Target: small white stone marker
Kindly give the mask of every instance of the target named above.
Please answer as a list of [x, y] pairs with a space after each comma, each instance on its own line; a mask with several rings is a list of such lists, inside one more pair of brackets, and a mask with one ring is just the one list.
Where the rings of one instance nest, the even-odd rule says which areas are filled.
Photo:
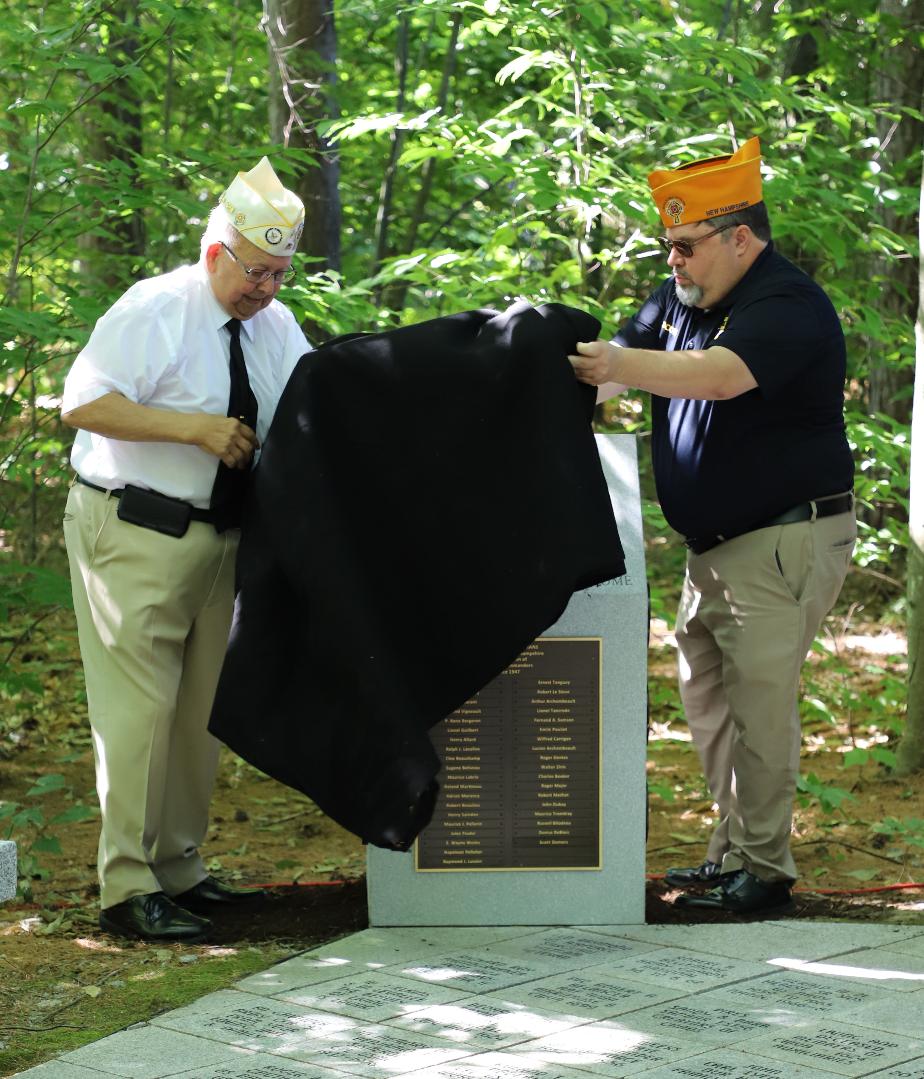
[[15, 898], [17, 890], [17, 848], [15, 842], [8, 840], [0, 840], [0, 902]]

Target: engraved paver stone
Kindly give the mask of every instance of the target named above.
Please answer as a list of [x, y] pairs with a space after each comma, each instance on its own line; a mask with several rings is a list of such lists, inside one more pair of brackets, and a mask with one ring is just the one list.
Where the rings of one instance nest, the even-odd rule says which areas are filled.
[[783, 1064], [724, 1049], [717, 1049], [644, 1073], [644, 1079], [834, 1079], [836, 1073], [810, 1068], [805, 1068], [789, 1063]]
[[217, 1042], [148, 1025], [127, 1029], [68, 1053], [61, 1058], [64, 1065], [71, 1063], [109, 1075], [114, 1075], [131, 1079], [159, 1079], [193, 1067], [205, 1067], [237, 1058], [235, 1053], [227, 1046]]
[[[924, 959], [913, 947], [924, 935], [905, 926], [890, 936], [882, 926], [828, 925], [760, 925], [668, 927], [689, 930], [688, 938], [652, 933], [654, 926], [520, 927], [373, 930], [281, 964], [242, 983], [19, 1074], [28, 1079], [328, 1079], [363, 1076], [392, 1079], [586, 1079], [591, 1075], [653, 1079], [830, 1079], [834, 1076], [885, 1079], [924, 1079]], [[741, 931], [765, 935], [770, 928], [780, 948], [757, 947]], [[735, 941], [741, 955], [764, 958], [757, 963], [732, 956]], [[891, 947], [856, 947], [887, 939]]]
[[576, 1016], [567, 1017], [521, 1007], [482, 997], [471, 997], [451, 1004], [437, 1005], [391, 1021], [388, 1025], [445, 1040], [474, 1051], [495, 1049], [520, 1042], [537, 1039], [580, 1024], [582, 1020]]
[[870, 1029], [924, 1040], [924, 991], [916, 993], [906, 993], [870, 994], [874, 1001], [852, 1011], [846, 1011], [836, 1016], [839, 1021]]
[[206, 1069], [197, 1069], [177, 1075], [173, 1079], [340, 1079], [349, 1073], [319, 1068], [315, 1065], [295, 1060], [259, 1053], [253, 1053], [240, 1060]]
[[917, 935], [903, 940], [898, 947], [895, 944], [891, 943], [886, 946], [913, 955], [924, 956], [924, 932]]
[[[636, 927], [594, 927], [595, 932], [605, 933], [612, 932], [663, 947], [678, 947], [711, 955], [740, 959], [772, 962], [777, 959], [803, 961], [818, 959], [857, 949], [857, 935], [848, 924], [811, 923], [816, 929], [808, 933], [800, 923], [752, 923], [742, 924], [649, 925]], [[905, 949], [904, 939], [914, 927], [896, 927], [863, 925], [863, 939], [866, 946], [894, 946], [901, 941], [901, 950]]]
[[766, 1034], [769, 1026], [774, 1028], [799, 1023], [798, 1017], [787, 1017], [777, 1012], [771, 1014], [737, 1008], [732, 1002], [706, 1001], [698, 997], [690, 997], [632, 1013], [630, 1022], [638, 1029], [681, 1040], [687, 1038], [694, 1041], [719, 1045], [739, 1045], [747, 1039]]
[[261, 999], [239, 991], [230, 990], [212, 994], [191, 1005], [154, 1018], [152, 1024], [190, 1033], [219, 1042], [254, 1050], [292, 1052], [322, 1036], [347, 1034], [356, 1024], [354, 1020], [329, 1013], [309, 1012], [273, 999]]
[[[36, 1066], [25, 1071], [16, 1073], [16, 1079], [100, 1079], [101, 1072], [65, 1063], [59, 1059]], [[105, 1074], [111, 1075], [114, 1073], [110, 1072]]]
[[798, 1032], [789, 1032], [751, 1040], [747, 1045], [747, 1051], [751, 1054], [789, 1061], [804, 1066], [814, 1066], [846, 1076], [863, 1076], [880, 1069], [912, 1059], [924, 1052], [924, 1042], [903, 1037], [838, 1023], [825, 1022], [811, 1025]]
[[626, 958], [615, 960], [612, 964], [612, 972], [616, 977], [642, 981], [667, 987], [681, 986], [690, 992], [714, 987], [767, 973], [767, 967], [762, 964], [734, 960], [723, 957], [711, 957], [678, 949], [661, 949]]
[[[718, 998], [735, 1001], [745, 1006], [768, 1006], [774, 1010], [770, 1014], [799, 1014], [842, 1018], [845, 1011], [861, 1007], [881, 997], [881, 993], [870, 987], [858, 983], [794, 972], [781, 972], [715, 990], [708, 994], [709, 999]], [[895, 999], [896, 995], [889, 993], [889, 1000]]]
[[834, 978], [875, 986], [879, 989], [905, 993], [924, 990], [924, 956], [917, 956], [894, 950], [878, 948], [874, 949], [862, 949], [821, 961], [801, 963], [790, 967], [805, 973], [815, 975], [829, 981]]
[[370, 929], [294, 957], [242, 980], [238, 986], [248, 992], [266, 995], [278, 995], [286, 991], [384, 967], [401, 962], [409, 962], [427, 955], [436, 955], [458, 947], [480, 947], [535, 932], [531, 927], [474, 927], [398, 928]]
[[422, 962], [391, 967], [387, 973], [413, 979], [460, 988], [468, 992], [484, 992], [538, 979], [552, 973], [548, 966], [538, 961], [525, 961], [512, 959], [484, 950], [476, 952], [454, 952]]
[[589, 1018], [606, 1018], [647, 1007], [683, 996], [685, 991], [681, 986], [670, 989], [619, 979], [608, 965], [580, 971], [572, 971], [489, 994], [489, 999], [501, 999], [545, 1009], [554, 1009]]
[[904, 1064], [875, 1073], [875, 1079], [924, 1079], [924, 1057], [919, 1058]]
[[587, 1073], [560, 1066], [548, 1065], [538, 1061], [530, 1062], [519, 1060], [501, 1052], [487, 1052], [415, 1073], [412, 1079], [587, 1079]]
[[637, 1030], [627, 1019], [625, 1022], [599, 1021], [588, 1026], [577, 1027], [539, 1040], [512, 1047], [506, 1051], [511, 1056], [584, 1070], [612, 1077], [619, 1077], [649, 1070], [656, 1066], [692, 1055], [697, 1051], [697, 1047], [681, 1040], [661, 1037]]
[[472, 1054], [470, 1049], [453, 1046], [435, 1039], [383, 1026], [363, 1026], [351, 1030], [348, 1037], [329, 1036], [312, 1039], [310, 1045], [299, 1049], [295, 1055], [318, 1065], [366, 1076], [400, 1076]]
[[654, 950], [653, 945], [605, 936], [601, 934], [572, 929], [553, 929], [540, 933], [499, 942], [484, 949], [491, 954], [520, 958], [528, 961], [537, 960], [552, 970], [564, 970], [587, 967]]
[[411, 981], [371, 971], [331, 982], [325, 982], [316, 987], [296, 989], [280, 994], [278, 998], [308, 1008], [334, 1012], [371, 1022], [376, 1022], [435, 1004], [457, 999], [464, 991], [422, 981]]

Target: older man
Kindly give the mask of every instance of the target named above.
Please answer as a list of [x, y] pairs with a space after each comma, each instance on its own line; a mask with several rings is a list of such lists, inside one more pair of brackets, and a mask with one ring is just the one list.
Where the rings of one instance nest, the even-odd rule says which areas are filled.
[[774, 249], [762, 192], [759, 143], [755, 137], [733, 154], [651, 173], [648, 180], [667, 235], [658, 238], [672, 273], [613, 339], [581, 344], [572, 360], [578, 379], [603, 387], [600, 398], [628, 385], [652, 392], [653, 462], [659, 500], [669, 524], [684, 536], [689, 553], [676, 630], [683, 708], [720, 814], [702, 865], [668, 871], [667, 880], [680, 886], [714, 884], [712, 891], [680, 896], [687, 906], [746, 913], [786, 907], [796, 871], [789, 844], [800, 747], [798, 692], [801, 666], [824, 616], [836, 600], [849, 565], [856, 534], [852, 495], [853, 466], [843, 420], [845, 344], [837, 314], [822, 289]]
[[251, 897], [210, 877], [197, 850], [204, 838], [219, 746], [206, 728], [230, 626], [241, 505], [251, 465], [291, 371], [310, 347], [291, 313], [275, 298], [290, 269], [305, 220], [301, 201], [283, 187], [266, 157], [251, 172], [237, 174], [211, 215], [202, 241], [200, 262], [133, 285], [99, 321], [65, 381], [63, 421], [79, 429], [71, 457], [77, 476], [69, 494], [64, 523], [93, 737], [102, 824], [98, 864], [101, 892], [100, 926], [116, 934], [160, 941], [203, 940], [211, 924], [205, 914]]

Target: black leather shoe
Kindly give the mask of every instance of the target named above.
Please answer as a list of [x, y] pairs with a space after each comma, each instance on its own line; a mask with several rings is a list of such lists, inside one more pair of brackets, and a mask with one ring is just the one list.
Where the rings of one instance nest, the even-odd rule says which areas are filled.
[[245, 890], [231, 888], [210, 875], [191, 888], [173, 897], [174, 902], [188, 910], [209, 912], [221, 907], [242, 903], [265, 897], [268, 893], [261, 889]]
[[737, 914], [749, 914], [770, 911], [779, 911], [791, 905], [790, 883], [783, 881], [764, 882], [751, 873], [742, 869], [721, 875], [718, 879], [718, 886], [704, 894], [681, 895], [676, 899], [677, 904], [689, 908], [729, 912]]
[[156, 892], [136, 896], [100, 911], [99, 926], [107, 932], [123, 937], [130, 937], [162, 943], [194, 943], [204, 939], [212, 925], [209, 921], [182, 908], [163, 892]]
[[670, 868], [666, 870], [664, 879], [669, 885], [680, 887], [710, 883], [717, 879], [721, 872], [721, 865], [707, 859], [701, 865], [691, 868]]

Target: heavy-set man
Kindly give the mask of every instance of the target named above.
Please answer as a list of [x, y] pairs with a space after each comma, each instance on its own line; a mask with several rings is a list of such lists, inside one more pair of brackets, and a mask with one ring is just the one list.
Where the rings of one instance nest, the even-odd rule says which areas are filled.
[[204, 938], [211, 923], [205, 915], [255, 894], [229, 888], [207, 874], [198, 849], [205, 837], [219, 745], [206, 729], [230, 626], [241, 504], [251, 466], [291, 370], [310, 347], [292, 314], [275, 298], [290, 269], [304, 223], [303, 203], [282, 185], [265, 157], [254, 169], [236, 176], [209, 217], [198, 263], [133, 285], [99, 321], [67, 377], [62, 408], [63, 421], [79, 429], [71, 457], [77, 475], [68, 497], [64, 525], [86, 683], [102, 820], [98, 865], [101, 891], [100, 926], [113, 933], [161, 941], [194, 941]]
[[820, 287], [775, 250], [762, 191], [759, 142], [753, 137], [732, 154], [650, 174], [649, 185], [667, 235], [659, 237], [672, 273], [612, 340], [582, 343], [571, 358], [578, 379], [601, 387], [600, 399], [629, 386], [652, 392], [653, 460], [658, 496], [668, 523], [684, 536], [689, 552], [676, 629], [682, 703], [720, 817], [701, 866], [667, 871], [667, 881], [679, 886], [715, 885], [708, 893], [696, 888], [677, 900], [690, 906], [744, 913], [786, 907], [796, 871], [789, 843], [800, 750], [798, 695], [801, 666], [821, 623], [839, 594], [857, 537], [852, 495], [853, 465], [844, 427], [845, 342], [836, 311]]

